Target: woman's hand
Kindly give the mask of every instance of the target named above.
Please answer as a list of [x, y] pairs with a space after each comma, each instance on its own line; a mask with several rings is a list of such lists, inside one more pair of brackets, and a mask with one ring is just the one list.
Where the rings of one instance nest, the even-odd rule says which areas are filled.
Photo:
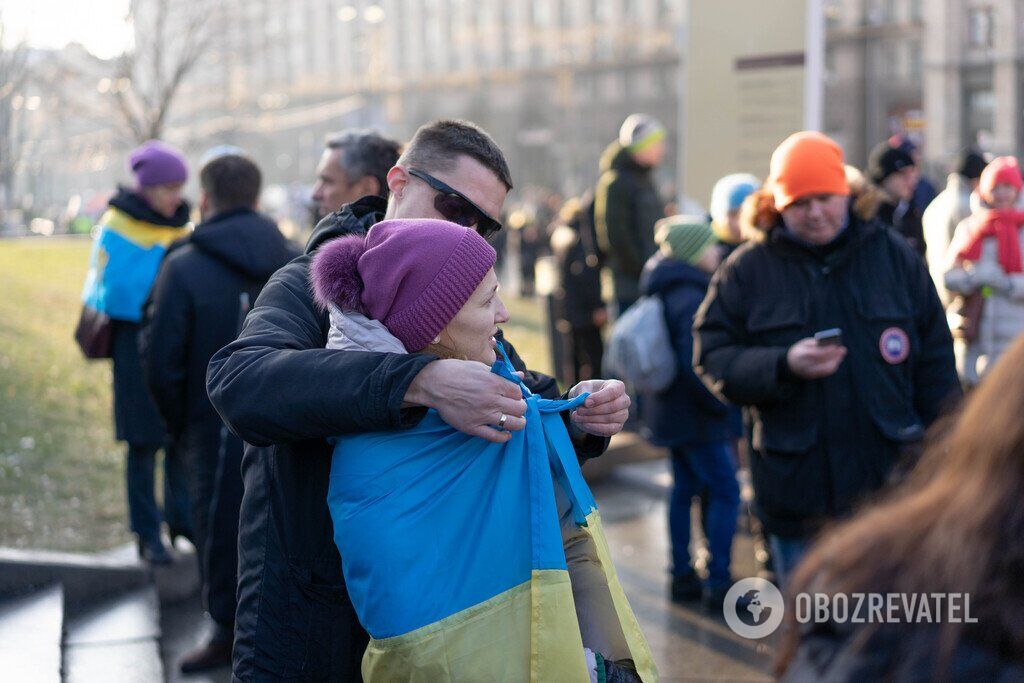
[[590, 393], [583, 406], [576, 409], [571, 416], [572, 424], [584, 432], [598, 436], [611, 437], [621, 431], [628, 417], [628, 410], [631, 402], [624, 385], [620, 380], [588, 380], [575, 385], [567, 395], [571, 399], [583, 393]]
[[[511, 439], [511, 432], [525, 429], [526, 404], [519, 386], [491, 372], [487, 365], [473, 361], [447, 359], [431, 362], [415, 377], [405, 395], [405, 403], [433, 408], [447, 424], [464, 433], [480, 437], [492, 442], [503, 443]], [[504, 414], [503, 430], [497, 429]]]

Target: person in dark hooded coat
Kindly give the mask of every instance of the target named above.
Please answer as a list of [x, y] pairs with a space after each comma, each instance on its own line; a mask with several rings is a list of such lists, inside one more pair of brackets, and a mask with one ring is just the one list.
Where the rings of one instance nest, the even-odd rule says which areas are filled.
[[[670, 449], [674, 486], [669, 503], [669, 528], [672, 564], [671, 598], [678, 603], [702, 599], [710, 610], [720, 610], [726, 594], [733, 582], [730, 570], [732, 544], [738, 518], [740, 498], [734, 442], [739, 435], [732, 408], [712, 394], [693, 370], [693, 319], [706, 294], [711, 276], [721, 263], [721, 252], [709, 221], [697, 216], [675, 216], [660, 220], [656, 236], [660, 249], [646, 264], [641, 280], [642, 295], [659, 297], [665, 310], [665, 320], [676, 357], [676, 374], [671, 384], [660, 392], [644, 394], [640, 402], [641, 434], [652, 444]], [[699, 493], [703, 499], [701, 520], [710, 556], [707, 581], [702, 582], [691, 565], [691, 500]]]
[[169, 432], [183, 450], [188, 467], [194, 525], [204, 587], [204, 597], [216, 628], [208, 642], [188, 655], [181, 664], [185, 673], [230, 663], [237, 583], [237, 529], [242, 490], [241, 467], [243, 443], [229, 434], [206, 394], [206, 369], [212, 355], [236, 338], [244, 317], [270, 276], [299, 253], [282, 235], [273, 221], [255, 212], [262, 177], [255, 163], [238, 154], [225, 154], [211, 160], [201, 169], [201, 209], [205, 219], [189, 238], [176, 244], [168, 255], [157, 278], [148, 311], [148, 322], [142, 336], [142, 352], [146, 382]]

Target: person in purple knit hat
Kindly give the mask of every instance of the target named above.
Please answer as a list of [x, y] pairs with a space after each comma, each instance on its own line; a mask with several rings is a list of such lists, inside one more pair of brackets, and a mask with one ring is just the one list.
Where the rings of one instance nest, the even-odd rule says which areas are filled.
[[[190, 207], [182, 198], [182, 188], [189, 175], [184, 155], [167, 144], [152, 139], [130, 153], [128, 167], [134, 181], [132, 188], [122, 186], [110, 200], [108, 209], [99, 222], [82, 299], [85, 309], [110, 318], [110, 347], [108, 355], [113, 360], [113, 383], [115, 436], [128, 444], [126, 474], [128, 504], [131, 529], [137, 537], [140, 556], [151, 563], [165, 565], [173, 561], [160, 535], [162, 520], [168, 524], [172, 545], [176, 536], [192, 537], [185, 469], [167, 437], [165, 427], [144, 384], [138, 345], [143, 322], [143, 309], [169, 245], [189, 234]], [[165, 456], [164, 507], [162, 514], [154, 494], [156, 455], [163, 448]]]
[[[313, 258], [310, 279], [315, 300], [330, 316], [327, 349], [405, 354], [423, 352], [442, 358], [477, 362], [489, 367], [496, 362], [499, 326], [509, 321], [509, 314], [498, 292], [499, 284], [494, 268], [496, 253], [493, 247], [473, 229], [438, 219], [390, 219], [374, 225], [366, 235], [345, 236], [326, 242]], [[592, 680], [607, 680], [622, 683], [639, 682], [611, 593], [601, 587], [600, 559], [590, 551], [573, 517], [569, 500], [556, 485], [556, 503], [580, 631]], [[361, 575], [371, 565], [386, 567], [394, 558], [378, 549], [371, 558], [350, 547], [354, 554], [344, 556]], [[386, 475], [396, 493], [407, 485], [399, 471]], [[349, 478], [332, 470], [331, 487], [344, 486]], [[417, 662], [409, 661], [409, 680], [416, 679]], [[502, 416], [495, 428], [501, 431], [512, 417]], [[474, 539], [466, 538], [466, 552], [474, 552]], [[376, 602], [388, 600], [374, 591]], [[488, 441], [476, 436], [484, 449]]]

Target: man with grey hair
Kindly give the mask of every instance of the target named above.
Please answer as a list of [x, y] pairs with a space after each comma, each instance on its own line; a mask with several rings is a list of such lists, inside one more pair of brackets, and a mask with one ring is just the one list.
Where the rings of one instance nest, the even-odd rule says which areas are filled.
[[397, 160], [401, 151], [401, 144], [373, 130], [359, 129], [351, 129], [328, 135], [325, 142], [325, 148], [316, 171], [317, 180], [310, 198], [317, 204], [318, 220], [365, 196], [375, 195], [386, 198], [387, 191], [386, 175]]

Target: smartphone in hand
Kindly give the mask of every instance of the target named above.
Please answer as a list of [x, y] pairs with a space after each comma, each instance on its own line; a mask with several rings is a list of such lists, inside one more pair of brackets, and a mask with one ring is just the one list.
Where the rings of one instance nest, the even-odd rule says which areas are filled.
[[839, 328], [831, 328], [815, 333], [814, 338], [819, 346], [838, 346], [842, 344], [842, 330]]

